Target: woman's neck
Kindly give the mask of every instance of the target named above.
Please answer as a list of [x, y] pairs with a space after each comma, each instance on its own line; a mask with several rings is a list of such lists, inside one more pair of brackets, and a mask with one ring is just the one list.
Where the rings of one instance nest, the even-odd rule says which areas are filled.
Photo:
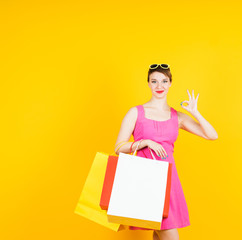
[[154, 98], [153, 97], [147, 102], [147, 106], [148, 105], [156, 109], [161, 110], [169, 110], [170, 108], [170, 107], [167, 103], [167, 99], [165, 98], [160, 99]]

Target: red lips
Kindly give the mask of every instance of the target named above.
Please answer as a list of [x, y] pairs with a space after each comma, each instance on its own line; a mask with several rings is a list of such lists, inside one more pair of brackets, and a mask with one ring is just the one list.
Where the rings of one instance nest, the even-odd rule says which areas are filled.
[[155, 92], [160, 93], [165, 92], [163, 91], [157, 91]]

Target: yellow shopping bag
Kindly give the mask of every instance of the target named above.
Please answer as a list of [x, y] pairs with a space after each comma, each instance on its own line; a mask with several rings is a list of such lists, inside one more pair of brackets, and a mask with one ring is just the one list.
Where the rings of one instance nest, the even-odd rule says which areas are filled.
[[106, 169], [109, 154], [104, 153], [100, 152], [97, 152], [92, 165], [85, 183], [80, 196], [79, 200], [74, 212], [88, 219], [104, 226], [112, 230], [116, 231], [116, 232], [120, 230], [125, 229], [124, 225], [108, 222], [107, 214], [107, 210], [102, 210], [99, 204], [101, 196], [102, 190]]

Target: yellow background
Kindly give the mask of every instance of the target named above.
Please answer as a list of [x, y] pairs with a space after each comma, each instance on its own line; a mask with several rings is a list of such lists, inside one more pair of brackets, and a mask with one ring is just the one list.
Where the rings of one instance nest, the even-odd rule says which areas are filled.
[[186, 112], [180, 105], [181, 101], [188, 100], [186, 89], [199, 93], [198, 110], [214, 127], [219, 136], [217, 140], [210, 141], [181, 130], [175, 145], [174, 156], [188, 206], [191, 226], [179, 229], [180, 239], [236, 239], [240, 234], [242, 209], [241, 178], [241, 93], [242, 81], [241, 64], [242, 60], [241, 11], [241, 1], [202, 0], [196, 1], [64, 1], [0, 1], [0, 26], [1, 132], [1, 171], [0, 178], [1, 186], [0, 239], [6, 240], [53, 239], [152, 239], [151, 231], [123, 231], [116, 233], [84, 218], [74, 213], [81, 191], [97, 150], [112, 154], [123, 117], [131, 107], [147, 102], [151, 96], [147, 83], [148, 65], [152, 63], [170, 63], [173, 80], [168, 96], [168, 104], [179, 111]]

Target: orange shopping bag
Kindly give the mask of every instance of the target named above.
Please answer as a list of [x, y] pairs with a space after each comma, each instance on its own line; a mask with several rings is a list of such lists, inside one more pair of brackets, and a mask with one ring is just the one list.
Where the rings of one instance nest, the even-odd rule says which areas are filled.
[[100, 207], [104, 210], [108, 210], [108, 207], [112, 190], [113, 183], [115, 175], [115, 173], [118, 161], [118, 156], [111, 156], [111, 154], [108, 158], [108, 161], [105, 176], [102, 191], [100, 202]]

